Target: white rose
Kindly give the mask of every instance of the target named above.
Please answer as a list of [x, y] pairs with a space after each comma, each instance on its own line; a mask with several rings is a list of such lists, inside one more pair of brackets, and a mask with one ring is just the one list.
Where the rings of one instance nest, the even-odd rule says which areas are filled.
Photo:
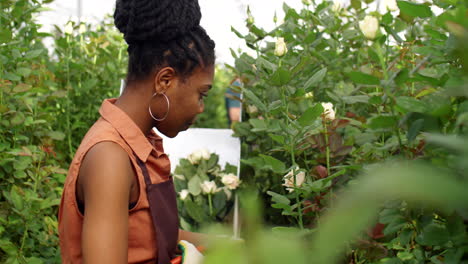
[[182, 201], [186, 199], [188, 197], [189, 193], [190, 192], [186, 189], [182, 190], [180, 193], [179, 191], [180, 198]]
[[395, 11], [399, 10], [399, 8], [397, 4], [396, 0], [384, 0], [381, 2], [382, 8], [386, 11]]
[[359, 27], [362, 32], [366, 38], [370, 39], [374, 39], [376, 36], [379, 29], [379, 22], [377, 18], [373, 16], [369, 16], [368, 14], [363, 20], [359, 22]]
[[221, 181], [228, 189], [233, 190], [237, 189], [240, 183], [239, 177], [231, 173], [232, 174], [227, 174], [222, 176]]
[[73, 34], [73, 30], [74, 30], [72, 22], [71, 21], [67, 23], [64, 29], [64, 31], [65, 33], [70, 35]]
[[248, 113], [253, 114], [257, 113], [258, 112], [258, 108], [256, 106], [252, 105], [248, 105], [247, 108]]
[[210, 156], [210, 152], [206, 149], [201, 149], [196, 151], [195, 151], [188, 156], [188, 160], [193, 164], [198, 164], [202, 159], [205, 160], [209, 160], [211, 155]]
[[309, 92], [305, 94], [304, 97], [307, 98], [313, 98], [314, 96], [313, 92]]
[[327, 120], [333, 121], [335, 118], [335, 112], [333, 108], [334, 107], [332, 103], [322, 103], [322, 106], [324, 110], [323, 115], [324, 119]]
[[281, 57], [285, 55], [288, 51], [286, 44], [284, 40], [284, 38], [278, 38], [276, 44], [275, 50], [274, 52], [275, 56]]
[[343, 8], [343, 3], [340, 2], [342, 1], [336, 0], [334, 2], [333, 0], [332, 11], [336, 13], [342, 12], [341, 11]]
[[221, 189], [218, 189], [215, 182], [213, 181], [205, 181], [200, 185], [203, 193], [208, 194], [213, 194], [219, 191]]
[[209, 160], [211, 156], [210, 152], [206, 149], [202, 149], [200, 150], [201, 158], [205, 160]]
[[86, 32], [87, 30], [87, 29], [86, 25], [82, 23], [79, 28], [79, 34], [82, 34]]
[[294, 182], [294, 175], [296, 170], [291, 170], [290, 172], [283, 177], [284, 182], [283, 186], [287, 187], [286, 190], [290, 191], [288, 192], [292, 192], [294, 191], [294, 187], [301, 187], [305, 180], [305, 173], [303, 172], [302, 171], [297, 173], [295, 177], [295, 185]]

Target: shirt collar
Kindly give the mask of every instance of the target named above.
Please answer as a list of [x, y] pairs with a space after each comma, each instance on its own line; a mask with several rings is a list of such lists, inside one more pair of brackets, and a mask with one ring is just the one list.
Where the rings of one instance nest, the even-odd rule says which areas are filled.
[[146, 162], [148, 157], [154, 149], [158, 157], [164, 154], [162, 147], [162, 138], [157, 135], [152, 129], [149, 136], [145, 136], [141, 130], [125, 112], [118, 107], [114, 105], [117, 99], [107, 99], [103, 101], [99, 112], [104, 119], [111, 124], [126, 142], [137, 156], [144, 162]]

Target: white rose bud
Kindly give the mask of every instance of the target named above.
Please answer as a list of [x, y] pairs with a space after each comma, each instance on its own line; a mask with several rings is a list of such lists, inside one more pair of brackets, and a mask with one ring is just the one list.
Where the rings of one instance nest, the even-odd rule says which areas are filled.
[[79, 34], [82, 34], [86, 32], [87, 30], [87, 28], [85, 24], [81, 24], [79, 28]]
[[211, 155], [209, 151], [206, 149], [201, 149], [196, 151], [195, 151], [188, 156], [188, 160], [193, 164], [197, 164], [202, 160], [209, 160]]
[[290, 191], [288, 192], [292, 192], [294, 191], [294, 187], [301, 187], [305, 180], [305, 173], [303, 172], [302, 171], [296, 174], [295, 179], [296, 181], [294, 185], [294, 175], [296, 170], [291, 170], [290, 172], [283, 177], [284, 182], [283, 186], [287, 187], [286, 190]]
[[72, 22], [68, 22], [65, 27], [64, 30], [65, 33], [70, 35], [73, 34], [73, 30], [74, 30]]
[[233, 190], [237, 189], [240, 183], [239, 177], [231, 173], [232, 174], [227, 174], [222, 176], [221, 181], [229, 190]]
[[303, 4], [308, 6], [309, 4], [310, 6], [311, 2], [310, 0], [302, 0], [302, 2]]
[[308, 98], [313, 98], [314, 96], [313, 92], [309, 92], [305, 94], [304, 97], [310, 99]]
[[219, 191], [219, 189], [217, 187], [215, 182], [213, 181], [205, 181], [200, 185], [203, 193], [208, 194], [213, 194]]
[[189, 193], [190, 192], [186, 189], [182, 190], [180, 193], [179, 191], [180, 199], [183, 201], [188, 197]]
[[210, 152], [206, 149], [201, 149], [200, 151], [200, 155], [202, 159], [207, 160], [209, 160], [211, 156]]
[[369, 16], [368, 14], [363, 20], [359, 22], [359, 27], [362, 32], [366, 38], [370, 39], [374, 39], [376, 36], [379, 29], [379, 22], [377, 18], [373, 16]]
[[399, 8], [397, 4], [396, 0], [384, 0], [380, 3], [382, 4], [382, 8], [385, 10], [391, 11], [391, 12], [399, 10]]
[[192, 153], [188, 156], [188, 160], [189, 160], [191, 164], [198, 164], [201, 159], [201, 157], [199, 153], [198, 152], [194, 152]]
[[276, 44], [275, 50], [274, 52], [275, 56], [281, 57], [285, 55], [288, 51], [286, 44], [284, 40], [284, 38], [278, 38]]
[[247, 108], [248, 113], [253, 114], [257, 113], [258, 112], [258, 108], [256, 106], [252, 105], [248, 105]]
[[323, 115], [324, 119], [327, 120], [333, 121], [335, 118], [335, 112], [333, 108], [334, 107], [332, 103], [322, 103], [322, 106], [324, 110]]
[[343, 8], [343, 2], [342, 4], [339, 0], [335, 0], [334, 2], [333, 0], [332, 11], [336, 13], [342, 12], [341, 11]]

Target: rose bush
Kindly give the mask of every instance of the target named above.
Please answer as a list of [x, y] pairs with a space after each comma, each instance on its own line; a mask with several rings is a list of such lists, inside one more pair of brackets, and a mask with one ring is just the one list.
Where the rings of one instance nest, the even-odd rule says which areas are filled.
[[[293, 226], [303, 230], [314, 229], [320, 225], [319, 216], [328, 211], [343, 188], [355, 183], [354, 178], [360, 172], [370, 170], [380, 162], [399, 160], [423, 160], [451, 172], [445, 175], [450, 180], [458, 174], [461, 182], [467, 181], [466, 167], [445, 148], [451, 135], [466, 136], [466, 89], [467, 57], [466, 46], [468, 21], [466, 17], [467, 1], [436, 1], [421, 3], [410, 1], [379, 1], [381, 5], [376, 11], [377, 1], [352, 1], [340, 10], [332, 1], [303, 1], [304, 7], [299, 11], [284, 5], [285, 21], [269, 32], [253, 24], [247, 24], [249, 32], [244, 35], [233, 29], [235, 34], [246, 41], [247, 45], [257, 51], [258, 56], [254, 57], [242, 52], [235, 55], [236, 61], [232, 68], [244, 79], [244, 107], [248, 110], [255, 106], [259, 111], [244, 111], [243, 121], [233, 128], [243, 142], [242, 178], [248, 184], [255, 185], [264, 202], [267, 223], [283, 226]], [[466, 241], [466, 213], [415, 209], [406, 202], [399, 200], [380, 204], [383, 208], [377, 223], [368, 226], [371, 231], [349, 250], [348, 263], [422, 263], [426, 261], [447, 260], [461, 262]], [[296, 168], [304, 170], [306, 180], [299, 186], [287, 180], [288, 189], [284, 188], [284, 175]], [[449, 235], [452, 221], [456, 222], [462, 235], [457, 243]], [[278, 47], [282, 43], [286, 44], [287, 53], [278, 53]], [[436, 15], [432, 10], [441, 10]]]
[[176, 189], [178, 192], [178, 207], [182, 227], [186, 230], [195, 231], [210, 224], [226, 221], [227, 217], [230, 213], [234, 203], [234, 194], [239, 187], [240, 183], [240, 179], [236, 176], [237, 172], [237, 168], [231, 165], [226, 164], [224, 169], [218, 164], [219, 156], [210, 152], [206, 149], [201, 149], [195, 151], [189, 155], [187, 159], [181, 159], [176, 167], [174, 171], [174, 181]]

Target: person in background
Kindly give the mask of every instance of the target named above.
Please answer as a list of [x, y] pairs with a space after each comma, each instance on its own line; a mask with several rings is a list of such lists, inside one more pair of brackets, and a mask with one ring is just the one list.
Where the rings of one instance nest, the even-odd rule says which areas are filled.
[[[241, 114], [241, 103], [239, 100], [241, 96], [239, 92], [235, 90], [230, 87], [228, 87], [226, 94], [225, 100], [227, 113], [228, 123], [230, 127], [233, 123], [241, 121], [240, 120]], [[242, 85], [241, 81], [239, 77], [237, 77], [231, 82], [231, 86], [234, 86], [241, 87]]]

